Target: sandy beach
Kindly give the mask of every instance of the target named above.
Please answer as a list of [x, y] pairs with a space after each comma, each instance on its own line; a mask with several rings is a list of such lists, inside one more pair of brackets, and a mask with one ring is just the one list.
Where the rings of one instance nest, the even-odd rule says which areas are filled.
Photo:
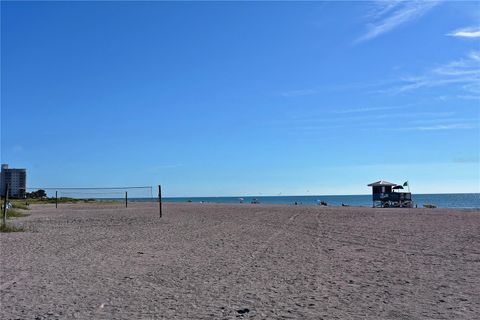
[[158, 219], [158, 207], [152, 203], [131, 203], [127, 209], [119, 205], [78, 204], [74, 205], [35, 205], [29, 211], [30, 216], [10, 221], [28, 227], [27, 232], [1, 234], [0, 319], [265, 319], [474, 319], [480, 316], [480, 210], [416, 209], [375, 209], [371, 208], [201, 204], [165, 203], [163, 219]]

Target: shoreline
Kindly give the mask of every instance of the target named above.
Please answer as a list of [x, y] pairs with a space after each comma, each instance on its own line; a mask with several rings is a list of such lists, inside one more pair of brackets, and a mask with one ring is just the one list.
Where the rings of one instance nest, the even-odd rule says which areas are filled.
[[[309, 195], [305, 196], [254, 196], [232, 197], [162, 197], [163, 203], [187, 203], [191, 202], [198, 203], [212, 203], [235, 204], [241, 203], [248, 204], [275, 204], [292, 205], [317, 206], [323, 201], [329, 206], [337, 206], [366, 207], [364, 208], [372, 207], [372, 195], [338, 195], [328, 196]], [[454, 194], [412, 194], [413, 203], [420, 208], [426, 205], [428, 206], [433, 205], [438, 208], [442, 208], [453, 209], [457, 208], [466, 209], [480, 209], [480, 193], [458, 193]], [[111, 201], [116, 202], [124, 202], [126, 198], [111, 198], [107, 197], [95, 198], [80, 198], [75, 199], [63, 198], [59, 198], [59, 203], [78, 202], [107, 202]], [[128, 198], [128, 202], [158, 202], [158, 197], [140, 197], [132, 196]], [[34, 199], [29, 201], [36, 202], [45, 202], [54, 203], [56, 198], [50, 198], [47, 200], [43, 200]]]
[[[178, 201], [170, 201], [165, 198], [162, 198], [163, 205], [172, 204], [198, 205], [202, 206], [211, 205], [242, 206], [246, 207], [251, 206], [294, 207], [321, 208], [343, 208], [347, 209], [350, 208], [365, 209], [388, 210], [445, 210], [476, 211], [480, 212], [480, 207], [437, 207], [433, 208], [425, 207], [401, 208], [397, 207], [383, 208], [375, 207], [364, 205], [335, 205], [329, 204], [325, 206], [311, 203], [300, 203], [296, 204], [292, 203], [254, 203], [224, 202]], [[82, 199], [78, 199], [75, 201], [69, 201], [59, 202], [58, 206], [67, 205], [93, 205], [100, 204], [104, 206], [107, 205], [114, 205], [120, 207], [124, 207], [125, 199], [98, 199], [92, 200]], [[158, 200], [146, 200], [133, 198], [128, 200], [128, 204], [151, 204], [153, 203], [158, 204]], [[30, 203], [29, 206], [40, 206], [55, 205], [55, 201], [46, 201], [44, 202], [38, 202]]]

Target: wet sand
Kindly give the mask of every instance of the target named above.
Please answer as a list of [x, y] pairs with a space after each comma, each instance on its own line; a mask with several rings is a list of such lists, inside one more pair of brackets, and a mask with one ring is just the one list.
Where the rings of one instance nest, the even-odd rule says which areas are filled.
[[474, 319], [480, 316], [480, 210], [342, 208], [294, 206], [195, 204], [164, 204], [164, 218], [159, 219], [157, 204], [137, 203], [126, 209], [119, 205], [60, 205], [58, 209], [51, 205], [32, 206], [29, 217], [17, 219], [13, 222], [26, 226], [30, 232], [0, 234], [0, 319], [6, 319], [321, 319]]

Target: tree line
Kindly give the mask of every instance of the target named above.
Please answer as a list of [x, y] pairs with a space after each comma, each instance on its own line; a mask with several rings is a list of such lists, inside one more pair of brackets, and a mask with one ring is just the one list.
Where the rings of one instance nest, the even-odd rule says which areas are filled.
[[30, 192], [26, 192], [26, 198], [38, 199], [42, 199], [47, 198], [47, 194], [45, 190], [41, 189], [38, 189], [40, 190]]

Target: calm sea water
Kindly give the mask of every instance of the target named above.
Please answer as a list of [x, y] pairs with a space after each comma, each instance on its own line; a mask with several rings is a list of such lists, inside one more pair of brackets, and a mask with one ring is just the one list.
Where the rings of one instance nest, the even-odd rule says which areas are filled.
[[[163, 201], [168, 202], [187, 202], [228, 203], [240, 203], [240, 198], [243, 198], [243, 203], [251, 203], [254, 198], [263, 204], [293, 204], [296, 202], [302, 205], [316, 205], [320, 201], [325, 201], [330, 205], [339, 206], [343, 204], [354, 206], [372, 206], [372, 195], [334, 195], [332, 196], [254, 196], [232, 197], [186, 197], [164, 198]], [[433, 204], [440, 208], [480, 208], [480, 193], [465, 193], [463, 194], [412, 194], [414, 203], [421, 207], [425, 204]]]

